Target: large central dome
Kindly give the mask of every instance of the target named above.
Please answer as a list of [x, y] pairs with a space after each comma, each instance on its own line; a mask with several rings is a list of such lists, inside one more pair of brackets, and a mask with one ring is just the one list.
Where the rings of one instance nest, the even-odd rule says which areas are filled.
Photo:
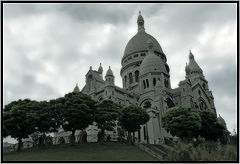
[[164, 54], [160, 45], [156, 39], [152, 36], [149, 34], [145, 32], [144, 24], [144, 20], [140, 13], [137, 21], [138, 26], [138, 30], [137, 34], [132, 37], [127, 44], [125, 49], [123, 59], [130, 55], [131, 54], [137, 52], [146, 51], [146, 52], [148, 51], [147, 42], [150, 38], [151, 39], [153, 44], [154, 50], [155, 51], [159, 53]]
[[163, 53], [162, 49], [160, 45], [156, 39], [155, 38], [144, 31], [139, 31], [136, 35], [131, 38], [127, 44], [127, 45], [124, 52], [124, 58], [130, 54], [131, 54], [138, 51], [148, 51], [147, 42], [150, 38], [151, 39], [153, 43], [154, 51], [156, 51], [160, 53]]

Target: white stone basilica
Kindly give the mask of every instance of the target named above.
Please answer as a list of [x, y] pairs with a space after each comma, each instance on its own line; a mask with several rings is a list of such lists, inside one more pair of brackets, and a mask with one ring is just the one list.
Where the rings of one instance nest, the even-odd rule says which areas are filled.
[[[175, 88], [171, 88], [170, 77], [169, 73], [170, 69], [167, 63], [167, 59], [160, 45], [156, 39], [145, 31], [144, 24], [144, 20], [140, 12], [137, 20], [138, 32], [129, 41], [126, 46], [123, 57], [121, 62], [122, 66], [120, 73], [122, 78], [123, 88], [116, 86], [114, 80], [114, 75], [109, 65], [104, 80], [103, 75], [103, 69], [100, 63], [98, 70], [93, 70], [91, 66], [86, 75], [86, 83], [81, 92], [91, 96], [95, 100], [110, 99], [123, 105], [135, 104], [144, 108], [150, 116], [150, 120], [137, 131], [135, 135], [140, 142], [152, 144], [162, 144], [165, 138], [172, 137], [162, 127], [161, 117], [164, 112], [170, 108], [176, 106], [181, 106], [186, 108], [190, 108], [198, 110], [207, 110], [216, 114], [216, 110], [214, 104], [214, 97], [208, 87], [208, 82], [205, 78], [202, 70], [197, 63], [191, 50], [189, 54], [189, 61], [185, 68], [186, 75], [184, 80], [179, 82], [179, 87]], [[96, 141], [97, 134], [98, 130], [96, 126], [92, 125], [86, 129], [88, 136], [88, 141], [92, 142]], [[117, 130], [114, 132], [106, 132], [109, 134], [117, 136]], [[75, 91], [79, 91], [78, 85], [73, 90]], [[90, 136], [96, 136], [91, 138]]]

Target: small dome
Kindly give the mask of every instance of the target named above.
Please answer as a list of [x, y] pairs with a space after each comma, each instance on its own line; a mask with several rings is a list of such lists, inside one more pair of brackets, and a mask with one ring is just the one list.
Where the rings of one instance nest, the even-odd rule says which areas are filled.
[[101, 75], [103, 73], [103, 69], [101, 65], [101, 62], [100, 65], [98, 69], [98, 71]]
[[151, 40], [149, 41], [148, 39], [147, 43], [149, 51], [148, 50], [148, 55], [145, 57], [140, 66], [140, 75], [143, 75], [147, 73], [154, 72], [163, 72], [167, 73], [166, 66], [165, 68], [165, 64], [162, 60], [161, 57], [158, 56], [154, 54], [153, 49], [154, 51], [154, 44], [152, 43], [155, 43]]
[[78, 85], [77, 83], [73, 91], [74, 92], [80, 92]]
[[112, 71], [109, 65], [109, 68], [106, 74], [106, 76], [114, 76]]
[[220, 116], [220, 113], [219, 116], [217, 119], [218, 119], [218, 123], [219, 123], [226, 127], [226, 123], [224, 119]]

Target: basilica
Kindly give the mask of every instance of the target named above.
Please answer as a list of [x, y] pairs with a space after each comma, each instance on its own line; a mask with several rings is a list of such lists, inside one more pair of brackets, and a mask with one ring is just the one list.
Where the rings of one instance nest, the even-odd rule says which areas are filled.
[[[170, 73], [169, 75], [170, 69], [167, 63], [167, 56], [158, 42], [155, 38], [146, 32], [144, 25], [144, 20], [140, 12], [137, 21], [138, 31], [128, 42], [125, 48], [121, 63], [122, 66], [120, 72], [122, 79], [123, 88], [119, 87], [115, 85], [115, 77], [110, 65], [105, 75], [103, 72], [103, 68], [100, 63], [98, 70], [94, 70], [91, 66], [89, 70], [86, 74], [86, 83], [81, 92], [90, 96], [95, 100], [110, 99], [118, 103], [126, 106], [132, 104], [143, 107], [149, 115], [150, 119], [146, 124], [141, 126], [141, 129], [134, 134], [141, 143], [160, 144], [164, 143], [164, 138], [172, 137], [162, 126], [161, 118], [164, 112], [170, 108], [176, 106], [180, 106], [197, 110], [207, 110], [216, 114], [216, 111], [214, 103], [214, 98], [211, 91], [208, 86], [208, 82], [205, 78], [203, 71], [196, 61], [192, 51], [189, 52], [189, 60], [185, 68], [185, 79], [180, 81], [177, 88], [172, 88], [171, 86]], [[97, 140], [98, 127], [91, 125], [86, 130], [88, 137], [88, 141], [93, 142]], [[113, 138], [117, 136], [117, 123], [114, 132], [107, 132]], [[81, 91], [80, 90], [77, 85], [74, 89], [75, 92]]]

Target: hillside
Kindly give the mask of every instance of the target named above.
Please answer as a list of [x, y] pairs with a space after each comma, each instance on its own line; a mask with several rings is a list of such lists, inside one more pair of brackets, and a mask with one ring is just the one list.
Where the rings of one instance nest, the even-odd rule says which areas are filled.
[[84, 144], [79, 144], [71, 146], [72, 145], [56, 145], [48, 147], [40, 148], [25, 149], [20, 152], [14, 152], [8, 153], [3, 155], [3, 161], [157, 161], [153, 157], [146, 153], [140, 150], [136, 147], [131, 145], [127, 145], [119, 143], [108, 143], [101, 145], [97, 143], [88, 143]]

